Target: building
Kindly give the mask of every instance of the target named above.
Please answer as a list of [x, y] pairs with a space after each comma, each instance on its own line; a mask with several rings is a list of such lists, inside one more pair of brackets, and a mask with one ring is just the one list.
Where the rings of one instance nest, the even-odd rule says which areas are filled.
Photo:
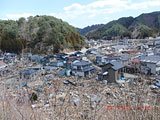
[[84, 77], [88, 75], [92, 75], [90, 74], [94, 72], [94, 68], [90, 62], [86, 61], [78, 61], [80, 62], [73, 63], [71, 68], [72, 72], [73, 75], [77, 75], [81, 77]]
[[102, 70], [102, 73], [99, 73], [98, 76], [98, 80], [107, 80], [108, 82], [109, 83], [116, 82], [116, 81], [121, 79], [123, 76], [124, 78], [123, 74], [124, 68], [123, 70], [124, 66], [122, 63], [123, 62], [117, 61], [112, 61], [107, 63], [106, 64], [101, 66]]
[[64, 66], [64, 63], [61, 61], [54, 61], [56, 62], [51, 62], [50, 65], [56, 67], [60, 67]]
[[35, 67], [29, 68], [30, 69], [20, 71], [19, 73], [20, 79], [26, 79], [31, 81], [34, 80], [38, 80], [36, 79], [38, 74], [42, 69], [41, 65], [40, 67], [38, 66]]
[[4, 68], [7, 67], [7, 64], [2, 61], [0, 61], [0, 76], [4, 74]]
[[154, 74], [152, 75], [159, 74], [160, 72], [160, 56], [153, 55], [151, 56], [146, 56], [144, 57], [140, 60], [141, 64], [141, 72], [147, 74]]
[[97, 54], [96, 57], [96, 62], [98, 65], [102, 65], [106, 63], [104, 62], [108, 61], [106, 60], [108, 57], [101, 54]]
[[96, 61], [97, 65], [102, 66], [100, 65], [104, 65], [109, 62], [115, 60], [120, 60], [120, 57], [118, 56], [110, 56], [98, 54], [96, 56]]

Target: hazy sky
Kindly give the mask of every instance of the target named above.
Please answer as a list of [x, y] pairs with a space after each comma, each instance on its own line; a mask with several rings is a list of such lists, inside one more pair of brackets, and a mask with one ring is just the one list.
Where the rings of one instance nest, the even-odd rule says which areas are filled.
[[0, 0], [0, 19], [17, 19], [21, 17], [25, 17], [37, 15], [51, 15], [61, 19], [76, 27], [83, 27], [94, 24], [106, 23], [112, 20], [115, 20], [121, 17], [125, 17], [132, 16], [134, 17], [139, 15], [142, 13], [147, 13], [155, 11], [160, 11], [160, 0]]

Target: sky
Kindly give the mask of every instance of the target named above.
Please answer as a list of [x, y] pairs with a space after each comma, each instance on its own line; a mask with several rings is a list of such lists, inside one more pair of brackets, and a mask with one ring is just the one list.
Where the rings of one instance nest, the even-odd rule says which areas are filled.
[[0, 0], [0, 19], [8, 20], [9, 19], [17, 20], [21, 17], [25, 17], [26, 18], [30, 16], [41, 15], [48, 15], [56, 17], [61, 19], [76, 27], [82, 28], [87, 26], [90, 25], [97, 24], [101, 24], [101, 23], [105, 24], [113, 20], [119, 19], [121, 17], [127, 17], [131, 16], [135, 17], [143, 13], [147, 13], [155, 11], [160, 11], [160, 0]]

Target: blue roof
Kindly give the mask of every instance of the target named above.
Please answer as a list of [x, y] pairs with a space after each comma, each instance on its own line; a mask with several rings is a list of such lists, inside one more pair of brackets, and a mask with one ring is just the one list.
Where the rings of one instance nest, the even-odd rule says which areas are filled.
[[20, 85], [25, 86], [27, 85], [27, 83], [23, 83]]
[[120, 80], [124, 80], [126, 79], [122, 77]]

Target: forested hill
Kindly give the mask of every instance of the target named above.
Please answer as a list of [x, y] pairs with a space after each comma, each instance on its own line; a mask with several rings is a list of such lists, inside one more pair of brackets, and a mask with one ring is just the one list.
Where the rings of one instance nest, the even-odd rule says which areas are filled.
[[20, 18], [20, 19], [16, 21], [10, 20], [0, 20], [0, 49], [3, 51], [11, 52], [20, 53], [22, 49], [31, 48], [32, 52], [37, 53], [57, 53], [62, 50], [66, 48], [73, 49], [79, 49], [83, 46], [85, 42], [83, 36], [81, 36], [79, 32], [74, 27], [63, 21], [54, 17], [50, 16], [40, 16], [36, 15], [38, 16], [32, 17], [32, 16], [26, 19], [24, 18]]
[[87, 33], [87, 38], [92, 38], [97, 39], [101, 38], [106, 39], [110, 39], [117, 36], [123, 38], [123, 37], [136, 38], [154, 37], [159, 36], [160, 34], [160, 12], [153, 12], [151, 13], [141, 14], [141, 15], [135, 18], [131, 17], [124, 17], [117, 20], [112, 21], [108, 23], [93, 31]]

